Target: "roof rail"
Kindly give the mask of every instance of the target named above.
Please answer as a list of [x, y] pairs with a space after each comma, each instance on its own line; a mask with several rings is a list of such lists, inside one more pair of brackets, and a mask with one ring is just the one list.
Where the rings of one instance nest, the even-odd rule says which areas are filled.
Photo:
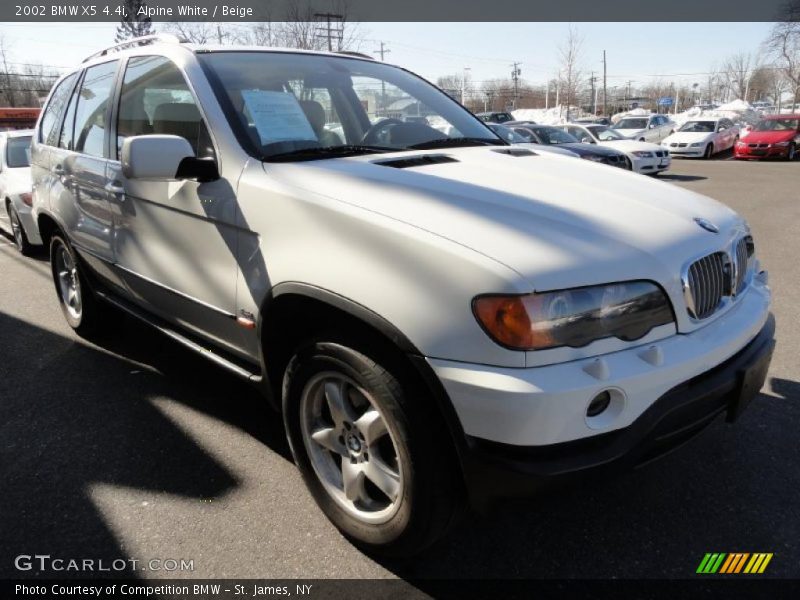
[[360, 52], [340, 50], [341, 51], [335, 51], [336, 54], [366, 59], [374, 61], [375, 59], [374, 57]]
[[121, 51], [128, 48], [146, 45], [156, 43], [168, 43], [177, 44], [186, 43], [190, 41], [172, 34], [154, 34], [130, 39], [115, 45], [108, 47], [85, 58], [82, 62], [85, 63], [92, 59], [109, 54], [109, 53]]

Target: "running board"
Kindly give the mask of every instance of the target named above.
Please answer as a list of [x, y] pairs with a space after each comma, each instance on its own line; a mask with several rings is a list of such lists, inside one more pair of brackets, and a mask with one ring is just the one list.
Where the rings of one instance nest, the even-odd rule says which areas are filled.
[[106, 302], [153, 327], [176, 342], [242, 378], [254, 383], [262, 382], [262, 375], [251, 371], [230, 359], [179, 332], [156, 317], [152, 317], [137, 307], [127, 302], [102, 291], [96, 290], [96, 295]]

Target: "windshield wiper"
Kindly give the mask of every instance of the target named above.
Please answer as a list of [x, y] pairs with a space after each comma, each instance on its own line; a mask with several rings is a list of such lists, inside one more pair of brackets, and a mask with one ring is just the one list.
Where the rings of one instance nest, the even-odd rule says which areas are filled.
[[420, 149], [418, 150], [451, 147], [479, 146], [484, 145], [507, 145], [504, 141], [499, 139], [495, 140], [484, 138], [478, 138], [463, 137], [459, 138], [444, 138], [432, 140], [408, 146], [408, 149]]
[[367, 145], [339, 145], [335, 146], [313, 147], [294, 150], [275, 154], [263, 157], [266, 162], [282, 162], [315, 160], [353, 156], [364, 154], [372, 154], [390, 152], [396, 152], [402, 149], [379, 146]]

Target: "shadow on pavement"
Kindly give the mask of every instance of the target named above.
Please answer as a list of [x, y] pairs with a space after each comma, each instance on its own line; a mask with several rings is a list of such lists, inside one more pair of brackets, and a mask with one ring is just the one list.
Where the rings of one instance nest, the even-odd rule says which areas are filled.
[[[54, 557], [119, 559], [131, 556], [122, 549], [89, 495], [90, 485], [102, 483], [201, 499], [221, 498], [240, 484], [233, 475], [150, 402], [153, 397], [165, 396], [242, 428], [285, 456], [288, 452], [278, 418], [265, 419], [268, 406], [254, 391], [147, 329], [123, 319], [117, 335], [99, 341], [103, 349], [96, 349], [76, 339], [64, 337], [0, 312], [0, 481], [3, 489], [0, 513], [0, 577], [22, 577], [35, 575], [14, 570], [14, 557], [20, 554], [48, 554]], [[166, 377], [145, 369], [133, 361], [142, 362], [166, 373]], [[44, 576], [79, 575], [80, 573], [50, 573]], [[134, 571], [114, 574], [136, 576]]]

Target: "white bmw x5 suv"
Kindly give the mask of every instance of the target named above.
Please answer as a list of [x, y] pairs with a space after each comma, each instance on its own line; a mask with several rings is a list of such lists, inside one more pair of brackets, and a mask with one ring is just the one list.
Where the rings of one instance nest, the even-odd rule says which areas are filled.
[[[89, 58], [54, 85], [32, 143], [33, 209], [43, 241], [49, 245], [54, 283], [66, 320], [81, 335], [104, 322], [108, 303], [137, 317], [262, 389], [283, 417], [293, 454], [312, 495], [332, 522], [362, 548], [387, 555], [412, 555], [442, 536], [468, 502], [482, 504], [498, 495], [526, 493], [599, 467], [640, 464], [681, 443], [721, 413], [733, 420], [763, 385], [774, 345], [769, 291], [747, 224], [735, 212], [705, 197], [619, 169], [509, 146], [469, 112], [432, 85], [403, 69], [360, 56], [258, 48], [208, 48], [154, 36], [111, 48]], [[448, 122], [448, 135], [426, 124]]]

